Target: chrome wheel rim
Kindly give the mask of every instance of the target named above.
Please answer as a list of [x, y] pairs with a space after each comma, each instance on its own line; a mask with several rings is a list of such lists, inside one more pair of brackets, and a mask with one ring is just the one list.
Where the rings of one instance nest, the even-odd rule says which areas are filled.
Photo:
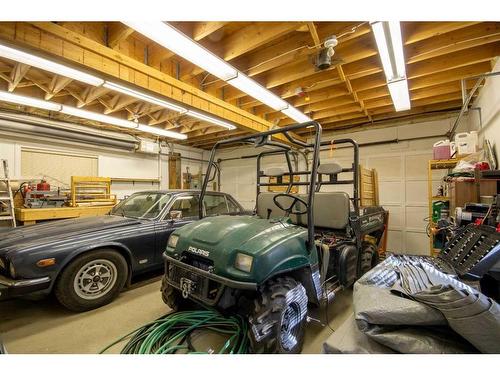
[[92, 300], [100, 298], [108, 293], [116, 283], [117, 279], [117, 268], [111, 261], [103, 259], [96, 259], [87, 263], [79, 269], [74, 280], [74, 292], [81, 298], [87, 300]]
[[291, 302], [286, 308], [282, 315], [281, 325], [280, 330], [280, 337], [281, 345], [285, 350], [290, 351], [297, 345], [298, 341], [298, 336], [300, 329], [300, 324], [302, 319], [302, 315], [300, 305], [295, 302]]

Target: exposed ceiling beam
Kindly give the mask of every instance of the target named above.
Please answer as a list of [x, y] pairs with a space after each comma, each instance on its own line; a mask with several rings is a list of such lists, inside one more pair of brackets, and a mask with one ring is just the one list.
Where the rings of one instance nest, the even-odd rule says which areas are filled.
[[404, 44], [406, 45], [418, 42], [422, 40], [432, 38], [447, 33], [455, 31], [465, 27], [473, 25], [480, 22], [433, 22], [404, 22], [402, 27], [403, 31]]
[[500, 40], [500, 22], [484, 22], [476, 24], [451, 32], [439, 35], [430, 39], [426, 39], [406, 46], [405, 51], [405, 57], [407, 64], [411, 64], [423, 60], [450, 53], [493, 42]]
[[116, 47], [123, 41], [127, 39], [127, 38], [134, 33], [133, 29], [119, 22], [112, 22], [108, 24], [107, 33], [107, 46], [114, 49]]
[[49, 93], [48, 91], [45, 95], [45, 100], [49, 100], [53, 98], [55, 96], [69, 84], [73, 81], [72, 79], [67, 77], [56, 75], [55, 74], [52, 78], [51, 82], [49, 83], [48, 87]]
[[315, 25], [314, 22], [307, 22], [307, 26], [310, 34], [316, 47], [316, 48], [320, 48], [321, 44], [321, 40], [320, 39]]
[[207, 22], [197, 22], [193, 25], [192, 32], [192, 37], [195, 41], [199, 41], [207, 37], [216, 32], [225, 26], [228, 22], [218, 22], [211, 21]]
[[[238, 32], [232, 34], [215, 45], [208, 49], [225, 60], [230, 61], [243, 54], [261, 46], [292, 31], [296, 30], [300, 26], [300, 22], [271, 22], [261, 23], [259, 22], [246, 26]], [[203, 72], [202, 68], [186, 63], [182, 70], [181, 79], [188, 80]]]
[[[75, 63], [84, 64], [97, 71], [123, 80], [165, 96], [174, 100], [186, 103], [202, 111], [206, 111], [222, 118], [252, 132], [267, 130], [272, 124], [262, 119], [176, 79], [121, 52], [112, 49], [83, 35], [51, 22], [33, 22], [31, 23], [9, 23], [0, 28], [0, 37], [38, 49], [44, 50]], [[288, 143], [285, 137], [278, 136], [276, 137]]]

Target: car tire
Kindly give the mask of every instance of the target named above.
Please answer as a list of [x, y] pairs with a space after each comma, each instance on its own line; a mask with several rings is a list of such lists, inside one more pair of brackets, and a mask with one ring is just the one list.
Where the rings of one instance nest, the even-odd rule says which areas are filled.
[[124, 257], [116, 251], [111, 249], [99, 249], [82, 254], [73, 260], [68, 264], [60, 275], [55, 286], [55, 295], [58, 301], [65, 307], [70, 310], [77, 312], [81, 312], [91, 310], [106, 305], [115, 299], [123, 288], [127, 280], [128, 274], [128, 265]]
[[175, 311], [190, 310], [197, 305], [191, 300], [183, 298], [182, 293], [167, 283], [163, 281], [162, 288], [162, 298], [163, 302], [173, 310]]
[[361, 254], [361, 258], [360, 271], [358, 277], [359, 278], [376, 266], [378, 263], [378, 253], [376, 248], [373, 244], [369, 243], [364, 243], [363, 248]]
[[307, 315], [307, 305], [308, 301], [306, 291], [302, 284], [290, 277], [279, 277], [266, 283], [255, 300], [255, 308], [249, 317], [249, 336], [252, 349], [255, 353], [284, 354], [297, 354], [301, 352], [303, 345]]

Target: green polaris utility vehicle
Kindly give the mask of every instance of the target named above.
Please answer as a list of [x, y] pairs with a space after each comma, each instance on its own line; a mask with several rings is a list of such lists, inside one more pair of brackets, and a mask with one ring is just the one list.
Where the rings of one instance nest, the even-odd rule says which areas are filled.
[[[308, 310], [330, 302], [340, 289], [349, 287], [364, 273], [376, 265], [378, 258], [378, 246], [385, 229], [384, 220], [386, 213], [381, 207], [360, 208], [358, 190], [359, 151], [357, 143], [350, 139], [334, 140], [333, 144], [352, 147], [354, 158], [350, 168], [343, 168], [338, 164], [320, 164], [320, 150], [322, 146], [330, 146], [332, 142], [321, 142], [321, 127], [316, 121], [276, 129], [262, 133], [219, 141], [213, 148], [200, 195], [201, 203], [216, 170], [215, 155], [220, 146], [250, 143], [263, 150], [255, 156], [257, 167], [257, 190], [256, 207], [253, 215], [206, 216], [205, 203], [199, 206], [200, 220], [183, 226], [170, 236], [165, 254], [165, 273], [162, 285], [163, 301], [174, 309], [182, 308], [190, 302], [211, 306], [224, 312], [241, 314], [248, 317], [250, 341], [255, 352], [276, 353], [299, 353], [302, 347]], [[286, 168], [270, 168], [261, 171], [262, 158], [280, 155], [284, 157]], [[311, 144], [296, 139], [291, 132], [306, 127], [315, 135]], [[351, 199], [346, 192], [326, 192], [322, 189], [342, 184], [353, 185], [353, 195]], [[270, 137], [281, 133], [289, 142], [281, 143]], [[297, 158], [302, 155], [305, 160], [304, 170], [298, 170]], [[267, 191], [271, 187], [280, 187], [281, 194], [261, 190], [264, 186]], [[342, 174], [349, 177], [341, 179]]]

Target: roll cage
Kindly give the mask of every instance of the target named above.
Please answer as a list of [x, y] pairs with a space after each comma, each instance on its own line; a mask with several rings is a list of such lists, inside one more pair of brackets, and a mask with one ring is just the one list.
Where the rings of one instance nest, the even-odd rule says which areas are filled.
[[[252, 144], [256, 147], [269, 146], [275, 147], [275, 150], [263, 151], [257, 155], [257, 197], [261, 191], [261, 187], [278, 186], [285, 187], [288, 194], [294, 186], [305, 186], [307, 190], [307, 223], [308, 239], [307, 244], [309, 252], [314, 249], [314, 197], [323, 185], [335, 185], [346, 184], [353, 185], [353, 192], [352, 201], [355, 215], [359, 217], [359, 190], [358, 186], [359, 176], [359, 146], [354, 140], [346, 138], [330, 141], [321, 141], [322, 128], [318, 122], [313, 121], [292, 125], [246, 136], [241, 136], [219, 141], [212, 148], [208, 165], [200, 195], [200, 201], [203, 201], [209, 182], [215, 178], [215, 174], [220, 171], [215, 160], [216, 153], [220, 146], [243, 143]], [[345, 180], [339, 179], [337, 174], [328, 175], [328, 180], [324, 180], [322, 174], [318, 174], [321, 147], [340, 144], [350, 144], [353, 148], [353, 162], [350, 168], [342, 168], [342, 172], [353, 172], [353, 178]], [[276, 182], [261, 182], [261, 178], [268, 177], [261, 170], [262, 157], [284, 154], [288, 170], [284, 175], [276, 178]], [[293, 149], [290, 145], [270, 139], [272, 135], [282, 134], [297, 149], [302, 150], [306, 157], [306, 171], [293, 171], [291, 156]], [[296, 130], [305, 128], [310, 129], [313, 136], [313, 142], [309, 143], [294, 138], [290, 133]], [[307, 181], [294, 181], [294, 176], [308, 176]], [[312, 152], [311, 167], [309, 171], [307, 155]], [[199, 218], [203, 219], [203, 211], [200, 204], [199, 213]], [[289, 182], [283, 182], [283, 176], [289, 176]], [[216, 172], [212, 177], [212, 170]]]

